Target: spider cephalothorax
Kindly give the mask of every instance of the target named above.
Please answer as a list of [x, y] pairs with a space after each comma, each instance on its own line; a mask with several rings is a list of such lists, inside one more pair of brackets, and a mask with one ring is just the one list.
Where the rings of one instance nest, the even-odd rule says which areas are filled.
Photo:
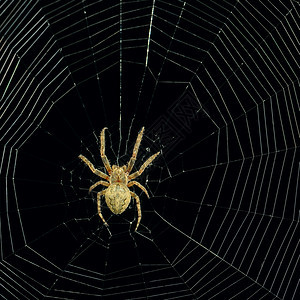
[[121, 214], [126, 210], [130, 203], [131, 197], [135, 198], [137, 204], [138, 216], [137, 224], [135, 230], [138, 228], [141, 218], [141, 209], [139, 197], [133, 192], [129, 190], [129, 187], [135, 185], [139, 187], [147, 196], [149, 199], [149, 195], [145, 187], [138, 182], [133, 180], [134, 179], [142, 174], [146, 167], [158, 156], [160, 152], [158, 152], [147, 159], [137, 172], [130, 174], [134, 165], [143, 134], [144, 130], [144, 126], [139, 133], [134, 147], [132, 156], [127, 165], [122, 166], [114, 165], [111, 167], [109, 162], [105, 154], [105, 131], [106, 127], [102, 129], [100, 137], [100, 150], [101, 158], [108, 174], [106, 174], [95, 168], [93, 164], [83, 155], [79, 155], [79, 157], [90, 169], [93, 173], [106, 180], [106, 181], [101, 180], [92, 185], [89, 189], [90, 193], [97, 185], [102, 185], [108, 188], [97, 193], [97, 200], [98, 214], [106, 226], [108, 226], [101, 212], [100, 199], [101, 195], [105, 195], [105, 201], [110, 210], [115, 214]]

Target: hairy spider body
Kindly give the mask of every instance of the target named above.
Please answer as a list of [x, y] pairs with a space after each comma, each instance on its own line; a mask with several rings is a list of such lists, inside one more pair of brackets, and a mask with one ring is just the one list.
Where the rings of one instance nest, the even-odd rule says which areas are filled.
[[138, 219], [135, 231], [138, 227], [141, 219], [141, 209], [139, 197], [133, 192], [129, 190], [129, 187], [135, 185], [139, 187], [147, 196], [149, 199], [149, 195], [145, 187], [138, 182], [133, 180], [134, 179], [142, 174], [146, 167], [158, 156], [160, 152], [158, 152], [147, 159], [137, 172], [130, 174], [133, 168], [144, 131], [144, 126], [139, 133], [134, 147], [132, 156], [129, 161], [128, 164], [121, 167], [117, 165], [110, 166], [110, 164], [105, 154], [105, 135], [104, 137], [106, 127], [102, 129], [100, 136], [100, 152], [102, 161], [108, 173], [106, 174], [95, 168], [93, 164], [83, 155], [79, 155], [79, 157], [90, 169], [93, 173], [106, 180], [107, 181], [101, 180], [92, 185], [89, 189], [89, 193], [100, 184], [108, 188], [97, 193], [97, 200], [98, 214], [106, 226], [108, 226], [101, 212], [101, 206], [100, 199], [103, 194], [105, 197], [105, 201], [109, 209], [115, 214], [121, 214], [126, 210], [130, 203], [132, 196], [136, 200], [138, 215]]
[[124, 184], [122, 183], [114, 183], [107, 188], [105, 195], [105, 200], [107, 205], [111, 211], [115, 214], [120, 214], [124, 212], [127, 208], [129, 205], [131, 200], [131, 196], [129, 188]]

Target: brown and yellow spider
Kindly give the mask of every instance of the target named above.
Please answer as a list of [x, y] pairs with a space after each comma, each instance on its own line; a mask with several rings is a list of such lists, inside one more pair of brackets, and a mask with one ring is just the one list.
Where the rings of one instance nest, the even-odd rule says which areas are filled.
[[92, 172], [107, 181], [100, 180], [94, 184], [89, 188], [89, 192], [99, 185], [102, 185], [108, 188], [97, 193], [97, 200], [98, 214], [106, 226], [108, 226], [101, 212], [100, 199], [101, 195], [105, 195], [105, 201], [110, 210], [115, 214], [122, 214], [128, 207], [132, 197], [135, 198], [137, 206], [138, 216], [137, 224], [135, 230], [136, 231], [139, 225], [141, 218], [141, 206], [139, 197], [133, 192], [129, 190], [129, 187], [135, 185], [141, 189], [147, 196], [149, 199], [149, 195], [145, 187], [138, 182], [133, 180], [134, 179], [142, 174], [146, 167], [159, 155], [160, 151], [153, 155], [141, 166], [139, 170], [131, 174], [137, 155], [143, 134], [144, 130], [144, 126], [139, 133], [134, 147], [132, 156], [129, 161], [127, 166], [125, 165], [121, 167], [117, 165], [110, 166], [110, 164], [105, 153], [105, 131], [106, 127], [102, 129], [100, 137], [100, 152], [102, 161], [108, 173], [106, 174], [95, 168], [93, 164], [83, 155], [79, 155], [79, 158], [89, 167]]

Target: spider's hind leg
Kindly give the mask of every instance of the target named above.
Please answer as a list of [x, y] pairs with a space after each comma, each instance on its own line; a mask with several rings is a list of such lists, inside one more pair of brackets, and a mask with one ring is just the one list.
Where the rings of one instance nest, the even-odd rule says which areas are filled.
[[107, 190], [103, 190], [103, 191], [97, 193], [97, 202], [98, 214], [106, 226], [108, 226], [108, 225], [103, 216], [101, 212], [101, 206], [100, 199], [101, 195], [104, 195], [106, 191]]
[[134, 185], [138, 186], [147, 196], [149, 199], [149, 195], [146, 189], [143, 185], [136, 181], [131, 181], [126, 185], [129, 187], [130, 187]]
[[134, 199], [135, 197], [137, 207], [138, 217], [137, 224], [135, 230], [136, 231], [140, 223], [141, 217], [141, 209], [140, 200], [138, 196], [138, 194], [137, 196], [134, 192], [130, 192], [131, 195]]

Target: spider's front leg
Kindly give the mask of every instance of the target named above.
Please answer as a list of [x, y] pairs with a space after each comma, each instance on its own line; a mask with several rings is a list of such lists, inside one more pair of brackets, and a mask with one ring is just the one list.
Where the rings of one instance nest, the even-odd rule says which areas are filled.
[[106, 174], [95, 168], [93, 164], [84, 156], [82, 155], [77, 156], [89, 167], [92, 172], [100, 177], [105, 179], [108, 180], [109, 180], [109, 176]]
[[128, 176], [128, 179], [129, 181], [141, 175], [147, 166], [160, 154], [160, 151], [156, 153], [149, 158], [147, 160], [141, 167], [138, 171], [135, 172]]
[[144, 127], [142, 127], [142, 128], [138, 135], [136, 142], [134, 146], [133, 152], [129, 162], [128, 165], [126, 172], [129, 174], [131, 172], [136, 160], [137, 155], [140, 145], [143, 135], [144, 131]]
[[100, 139], [100, 150], [101, 158], [105, 167], [109, 174], [112, 172], [110, 164], [106, 155], [105, 154], [105, 129], [107, 129], [107, 127], [104, 127], [101, 132]]

